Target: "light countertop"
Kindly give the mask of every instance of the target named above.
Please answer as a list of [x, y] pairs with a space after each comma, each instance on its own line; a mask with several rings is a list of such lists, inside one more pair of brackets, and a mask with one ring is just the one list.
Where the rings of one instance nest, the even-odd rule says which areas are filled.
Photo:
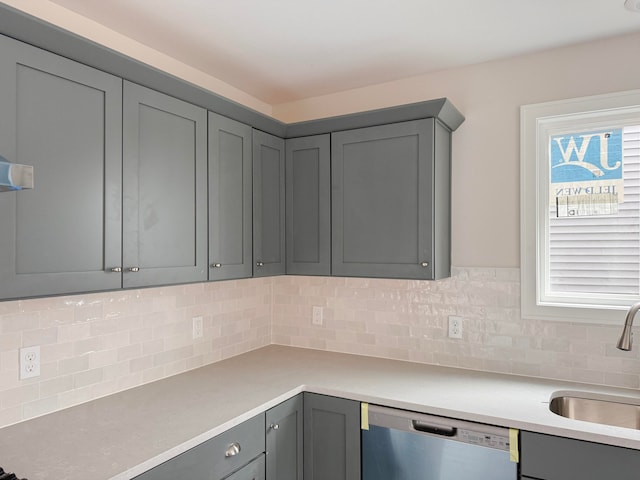
[[640, 402], [640, 391], [488, 373], [413, 363], [273, 345], [207, 366], [57, 412], [0, 429], [0, 462], [4, 468], [30, 480], [61, 478], [72, 480], [129, 479], [303, 391], [308, 391], [410, 410], [633, 448], [640, 450], [640, 431], [572, 420], [552, 414], [548, 408], [550, 398], [558, 392], [575, 390], [628, 397]]

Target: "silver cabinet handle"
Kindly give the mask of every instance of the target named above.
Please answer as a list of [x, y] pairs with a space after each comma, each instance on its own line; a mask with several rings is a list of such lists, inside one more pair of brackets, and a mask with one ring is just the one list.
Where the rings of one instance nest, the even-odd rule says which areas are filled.
[[131, 267], [126, 270], [129, 272], [139, 272], [140, 268], [138, 267]]
[[429, 266], [429, 263], [425, 261], [423, 262], [421, 262], [420, 265], [421, 267], [425, 268]]
[[220, 263], [215, 263], [210, 265], [210, 268], [221, 268], [222, 266], [222, 264]]
[[280, 429], [279, 428], [279, 424], [273, 424], [273, 423], [269, 425], [269, 429], [276, 430]]
[[264, 266], [264, 262], [258, 261], [257, 263], [256, 261], [256, 266], [258, 267], [262, 267]]
[[120, 267], [114, 267], [109, 270], [111, 272], [118, 273], [122, 272], [122, 268]]
[[241, 447], [239, 443], [235, 442], [229, 446], [225, 452], [225, 457], [231, 457], [235, 456], [239, 454], [241, 450]]

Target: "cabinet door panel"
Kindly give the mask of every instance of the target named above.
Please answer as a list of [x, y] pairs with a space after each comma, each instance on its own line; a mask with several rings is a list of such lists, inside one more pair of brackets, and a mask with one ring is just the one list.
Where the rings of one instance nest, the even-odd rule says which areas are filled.
[[[207, 245], [206, 110], [126, 81], [124, 90], [123, 229], [123, 261], [124, 267], [123, 286], [130, 287], [201, 281], [207, 279]], [[129, 268], [139, 268], [138, 272], [132, 273]]]
[[[434, 198], [435, 194], [434, 119], [421, 120], [334, 133], [332, 139], [332, 245], [333, 249], [332, 274], [337, 275], [371, 276], [434, 279]], [[448, 185], [439, 187], [448, 190]], [[445, 178], [448, 183], [448, 169]]]
[[331, 275], [331, 264], [330, 159], [330, 135], [286, 139], [286, 249], [287, 257], [286, 270], [288, 274], [317, 275]]
[[225, 478], [224, 480], [265, 480], [265, 456], [266, 455], [262, 454], [254, 460], [249, 464], [242, 468], [238, 471]]
[[318, 394], [304, 393], [304, 480], [361, 480], [360, 412], [360, 402]]
[[303, 395], [301, 394], [280, 404], [266, 412], [266, 449], [267, 455], [266, 476], [267, 480], [303, 480]]
[[12, 162], [34, 165], [34, 189], [17, 192], [5, 192], [0, 197], [0, 217], [2, 221], [0, 232], [0, 291], [4, 298], [111, 289], [121, 287], [121, 277], [109, 269], [121, 265], [121, 118], [122, 82], [118, 78], [0, 36], [0, 122], [0, 154]]
[[520, 438], [520, 467], [523, 478], [532, 478], [548, 480], [562, 480], [576, 478], [584, 480], [600, 480], [608, 478], [619, 480], [634, 480], [639, 478], [640, 464], [640, 451], [626, 448], [548, 435], [522, 431]]
[[252, 276], [252, 131], [251, 127], [210, 112], [209, 119], [209, 280], [247, 278]]
[[254, 129], [253, 134], [253, 205], [254, 214], [253, 219], [254, 225], [254, 276], [264, 276], [285, 274], [285, 163], [284, 140]]

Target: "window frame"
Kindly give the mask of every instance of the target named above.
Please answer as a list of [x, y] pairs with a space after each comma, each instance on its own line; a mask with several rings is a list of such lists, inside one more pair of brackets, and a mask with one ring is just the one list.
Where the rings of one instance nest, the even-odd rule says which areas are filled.
[[591, 125], [597, 129], [607, 122], [607, 118], [623, 119], [627, 116], [640, 117], [640, 90], [629, 91], [541, 103], [521, 106], [520, 111], [520, 191], [521, 279], [521, 318], [593, 324], [622, 324], [628, 307], [640, 298], [629, 297], [619, 301], [584, 303], [561, 302], [558, 294], [555, 299], [544, 298], [541, 286], [545, 276], [546, 262], [540, 259], [545, 252], [544, 245], [547, 232], [545, 226], [548, 221], [548, 134], [570, 123], [569, 117], [579, 121], [580, 128]]

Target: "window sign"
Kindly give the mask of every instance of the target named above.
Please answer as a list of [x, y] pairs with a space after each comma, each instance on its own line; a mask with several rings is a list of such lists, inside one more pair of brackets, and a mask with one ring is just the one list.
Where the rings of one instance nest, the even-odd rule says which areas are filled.
[[557, 217], [571, 217], [605, 215], [614, 215], [618, 213], [618, 204], [624, 202], [622, 128], [603, 130], [560, 134], [550, 136], [549, 146], [550, 164], [550, 205], [556, 205]]

